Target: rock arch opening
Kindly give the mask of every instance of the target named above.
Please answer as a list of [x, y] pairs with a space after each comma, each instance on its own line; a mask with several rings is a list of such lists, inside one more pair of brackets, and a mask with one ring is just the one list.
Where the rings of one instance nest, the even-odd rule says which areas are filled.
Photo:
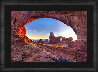
[[70, 26], [68, 26], [62, 22], [58, 20], [51, 18], [41, 18], [37, 19], [25, 25], [26, 31], [26, 36], [30, 39], [36, 40], [41, 39], [49, 39], [50, 33], [51, 32], [53, 32], [56, 37], [58, 37], [58, 36], [62, 38], [66, 37], [65, 38], [71, 37], [74, 39], [72, 40], [77, 40], [77, 36], [73, 30]]
[[87, 12], [85, 11], [12, 11], [11, 14], [11, 25], [17, 28], [17, 32], [16, 33], [21, 36], [26, 34], [26, 31], [24, 26], [28, 23], [29, 23], [35, 20], [35, 19], [42, 18], [51, 18], [56, 19], [61, 21], [65, 24], [69, 26], [73, 29], [77, 36], [78, 41], [80, 39], [85, 39], [86, 41], [87, 37]]

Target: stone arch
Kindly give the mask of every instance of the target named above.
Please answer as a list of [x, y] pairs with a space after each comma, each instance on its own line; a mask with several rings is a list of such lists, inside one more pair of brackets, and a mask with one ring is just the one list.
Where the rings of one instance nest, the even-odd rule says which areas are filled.
[[56, 19], [71, 27], [77, 35], [77, 39], [87, 39], [87, 12], [85, 11], [12, 11], [11, 14], [11, 26], [13, 27], [15, 27], [11, 29], [15, 29], [14, 28], [16, 29], [16, 34], [18, 34], [20, 36], [26, 36], [26, 32], [25, 25], [35, 20], [35, 19], [42, 18], [51, 18]]
[[60, 38], [60, 40], [61, 42], [63, 38]]

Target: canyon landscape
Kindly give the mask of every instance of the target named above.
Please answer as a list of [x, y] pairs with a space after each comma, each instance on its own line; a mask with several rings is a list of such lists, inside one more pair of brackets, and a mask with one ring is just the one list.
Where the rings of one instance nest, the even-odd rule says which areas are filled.
[[[87, 60], [87, 11], [11, 11], [11, 62], [86, 62]], [[41, 18], [50, 18], [58, 20], [71, 27], [77, 36], [77, 40], [74, 40], [74, 42], [72, 37], [68, 37], [68, 38], [62, 36], [58, 36], [56, 37], [54, 32], [53, 32], [50, 31], [48, 38], [50, 39], [45, 39], [43, 42], [43, 39], [40, 39], [37, 41], [34, 40], [29, 38], [30, 37], [26, 36], [26, 31], [27, 33], [25, 26], [27, 24], [34, 21], [35, 20]]]

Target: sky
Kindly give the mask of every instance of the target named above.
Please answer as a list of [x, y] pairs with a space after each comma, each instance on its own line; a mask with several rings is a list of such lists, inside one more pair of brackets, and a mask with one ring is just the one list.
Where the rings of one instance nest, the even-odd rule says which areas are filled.
[[77, 36], [73, 30], [70, 26], [68, 26], [62, 22], [58, 20], [50, 18], [40, 18], [38, 19], [37, 19], [25, 25], [26, 31], [26, 36], [31, 39], [49, 39], [50, 33], [51, 32], [53, 32], [56, 37], [58, 36], [62, 36], [66, 38], [71, 37], [74, 39], [72, 40], [77, 40]]

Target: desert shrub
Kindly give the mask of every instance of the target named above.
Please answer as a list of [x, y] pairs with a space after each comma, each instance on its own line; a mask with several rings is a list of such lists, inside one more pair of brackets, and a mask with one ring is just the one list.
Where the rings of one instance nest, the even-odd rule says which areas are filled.
[[59, 59], [54, 58], [56, 57], [51, 58], [53, 61], [58, 62], [68, 62], [68, 60], [63, 59], [61, 55]]

